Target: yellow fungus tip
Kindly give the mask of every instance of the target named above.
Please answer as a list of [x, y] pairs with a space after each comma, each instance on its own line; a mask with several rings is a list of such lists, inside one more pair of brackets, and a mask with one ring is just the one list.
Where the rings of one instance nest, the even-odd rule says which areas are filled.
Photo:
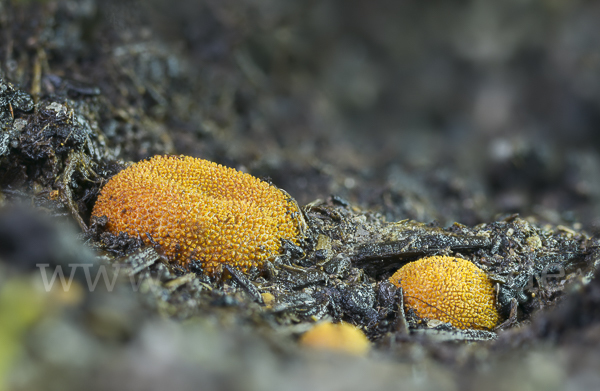
[[364, 355], [370, 350], [370, 342], [361, 330], [347, 323], [334, 324], [330, 322], [324, 322], [316, 325], [301, 336], [300, 341], [301, 345], [313, 348], [329, 350], [357, 355]]

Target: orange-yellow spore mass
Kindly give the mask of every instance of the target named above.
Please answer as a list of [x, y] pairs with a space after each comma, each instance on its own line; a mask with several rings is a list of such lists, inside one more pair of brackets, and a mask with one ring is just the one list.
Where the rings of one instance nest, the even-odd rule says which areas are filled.
[[389, 280], [392, 284], [403, 288], [404, 307], [413, 309], [418, 316], [450, 323], [456, 327], [464, 329], [492, 329], [498, 322], [499, 316], [496, 308], [494, 284], [485, 273], [471, 262], [464, 259], [445, 256], [433, 256], [409, 263], [398, 270]]
[[183, 156], [156, 156], [151, 159], [137, 163], [118, 173], [104, 186], [92, 212], [92, 216], [108, 216], [107, 229], [113, 233], [124, 232], [133, 237], [140, 237], [148, 244], [158, 245], [158, 249], [172, 262], [177, 262], [184, 266], [193, 260], [199, 260], [206, 274], [214, 276], [220, 274], [225, 262], [245, 272], [252, 266], [260, 267], [266, 259], [278, 253], [283, 238], [298, 244], [299, 233], [297, 204], [283, 191], [248, 174], [201, 159]]
[[316, 325], [302, 335], [299, 341], [303, 346], [358, 355], [363, 355], [369, 352], [371, 343], [361, 330], [347, 323], [335, 324], [328, 322], [324, 322]]

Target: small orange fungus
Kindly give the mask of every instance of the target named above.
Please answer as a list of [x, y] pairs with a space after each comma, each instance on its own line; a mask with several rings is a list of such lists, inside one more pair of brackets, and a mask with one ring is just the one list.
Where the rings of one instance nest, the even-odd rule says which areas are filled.
[[324, 322], [316, 325], [301, 336], [300, 341], [301, 344], [308, 347], [335, 351], [359, 355], [366, 354], [370, 348], [370, 342], [361, 330], [349, 324], [344, 323], [338, 324], [334, 324], [330, 322]]
[[183, 156], [156, 156], [151, 159], [134, 164], [117, 174], [104, 186], [92, 212], [92, 216], [108, 216], [107, 230], [116, 234], [124, 232], [133, 237], [140, 237], [148, 244], [153, 244], [172, 262], [185, 266], [192, 260], [199, 261], [206, 274], [214, 276], [221, 274], [224, 262], [246, 272], [252, 266], [261, 267], [266, 259], [279, 253], [282, 238], [298, 244], [301, 216], [297, 205], [287, 193], [248, 174], [201, 159]]
[[398, 270], [389, 280], [392, 284], [403, 288], [403, 296], [405, 307], [413, 309], [419, 317], [439, 320], [450, 323], [454, 326], [463, 329], [491, 329], [498, 323], [499, 317], [496, 307], [494, 285], [485, 273], [471, 262], [464, 259], [445, 256], [432, 256], [409, 263]]

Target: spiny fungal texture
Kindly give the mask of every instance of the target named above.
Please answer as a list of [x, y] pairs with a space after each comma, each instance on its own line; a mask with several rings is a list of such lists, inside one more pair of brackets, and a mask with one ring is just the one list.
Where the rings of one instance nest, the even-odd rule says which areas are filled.
[[287, 193], [248, 174], [201, 159], [184, 156], [156, 156], [151, 159], [134, 164], [115, 175], [103, 188], [91, 215], [108, 217], [107, 229], [114, 234], [124, 232], [133, 237], [141, 237], [146, 244], [154, 245], [171, 261], [186, 267], [192, 261], [198, 261], [207, 275], [219, 276], [225, 263], [247, 272], [252, 266], [261, 267], [265, 261], [279, 252], [282, 238], [297, 244], [303, 219], [296, 203]]
[[446, 256], [432, 256], [408, 263], [398, 270], [389, 280], [393, 284], [403, 289], [404, 306], [408, 309], [413, 309], [419, 317], [439, 320], [450, 323], [454, 326], [463, 329], [491, 329], [498, 323], [499, 317], [496, 307], [494, 284], [485, 273], [471, 262], [464, 259]]

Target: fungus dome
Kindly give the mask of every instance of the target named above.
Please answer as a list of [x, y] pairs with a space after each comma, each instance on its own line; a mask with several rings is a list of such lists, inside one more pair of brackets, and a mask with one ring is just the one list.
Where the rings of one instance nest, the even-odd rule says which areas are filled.
[[108, 217], [107, 229], [114, 234], [124, 232], [131, 236], [142, 238], [145, 243], [153, 245], [172, 262], [187, 266], [191, 260], [199, 262], [206, 274], [214, 276], [220, 274], [225, 262], [245, 272], [253, 266], [261, 267], [265, 260], [279, 252], [282, 238], [298, 243], [300, 214], [297, 205], [286, 193], [274, 186], [248, 174], [201, 159], [183, 156], [157, 156], [147, 160], [134, 164], [114, 176], [103, 188], [91, 215]]
[[456, 327], [464, 329], [492, 329], [498, 322], [499, 316], [496, 308], [494, 284], [485, 273], [471, 262], [464, 259], [445, 256], [432, 256], [409, 263], [398, 270], [389, 280], [392, 284], [403, 288], [403, 294], [404, 304], [407, 309], [413, 309], [419, 317], [434, 319], [450, 323]]

